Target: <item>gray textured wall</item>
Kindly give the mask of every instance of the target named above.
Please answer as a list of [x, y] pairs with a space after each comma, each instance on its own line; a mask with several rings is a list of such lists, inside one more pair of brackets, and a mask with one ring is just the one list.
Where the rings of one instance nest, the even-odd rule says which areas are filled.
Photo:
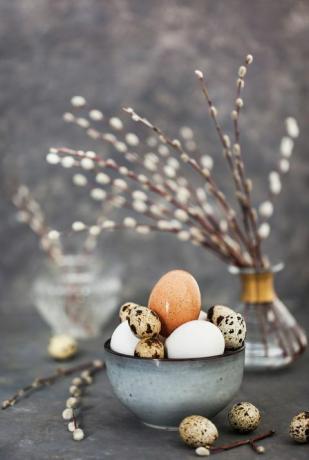
[[[309, 3], [304, 0], [219, 0], [215, 1], [145, 0], [57, 0], [3, 0], [0, 5], [0, 137], [2, 185], [6, 176], [14, 174], [30, 185], [37, 198], [43, 203], [50, 220], [57, 227], [65, 227], [72, 219], [89, 214], [89, 204], [70, 183], [71, 173], [45, 165], [44, 157], [49, 146], [62, 144], [94, 148], [94, 144], [86, 139], [77, 129], [62, 122], [61, 115], [67, 109], [70, 96], [81, 93], [94, 105], [108, 114], [117, 113], [123, 104], [131, 105], [165, 127], [175, 136], [182, 123], [194, 127], [202, 146], [217, 158], [216, 174], [223, 183], [228, 173], [220, 159], [220, 148], [207, 115], [193, 72], [197, 67], [207, 72], [213, 97], [227, 127], [233, 98], [234, 81], [238, 66], [248, 51], [255, 56], [245, 92], [246, 106], [241, 125], [248, 169], [253, 177], [257, 196], [262, 198], [268, 171], [276, 161], [279, 141], [283, 131], [283, 120], [288, 115], [294, 115], [299, 121], [301, 132], [295, 151], [292, 170], [278, 203], [269, 250], [273, 260], [283, 259], [288, 267], [280, 277], [281, 293], [297, 306], [304, 302], [308, 293], [308, 184], [309, 172], [308, 149], [308, 121]], [[168, 236], [146, 238], [120, 233], [103, 238], [100, 245], [100, 258], [108, 265], [121, 261], [124, 267], [124, 297], [136, 291], [139, 298], [163, 272], [176, 266], [191, 270], [203, 284], [204, 289], [208, 294], [204, 302], [224, 301], [235, 293], [224, 266], [211, 256], [188, 244], [180, 243]], [[43, 260], [35, 237], [25, 228], [16, 223], [13, 209], [2, 194], [0, 242], [1, 264], [1, 309], [10, 309], [28, 303], [29, 284]]]

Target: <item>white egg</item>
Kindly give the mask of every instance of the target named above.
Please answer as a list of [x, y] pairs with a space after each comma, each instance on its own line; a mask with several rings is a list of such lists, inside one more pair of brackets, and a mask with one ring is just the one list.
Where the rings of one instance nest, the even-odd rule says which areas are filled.
[[225, 344], [223, 335], [218, 327], [207, 321], [195, 320], [186, 323], [178, 327], [167, 339], [165, 343], [168, 358], [177, 359], [206, 357], [220, 355], [224, 353]]
[[198, 320], [205, 320], [206, 322], [207, 318], [207, 313], [202, 310], [201, 310], [199, 315]]
[[127, 320], [118, 325], [112, 335], [110, 345], [111, 349], [116, 352], [131, 356], [134, 356], [136, 346], [140, 339], [135, 336], [131, 330]]

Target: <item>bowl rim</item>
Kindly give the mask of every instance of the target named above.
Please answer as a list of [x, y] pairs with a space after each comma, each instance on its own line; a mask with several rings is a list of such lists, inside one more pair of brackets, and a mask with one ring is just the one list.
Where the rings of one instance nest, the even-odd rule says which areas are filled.
[[200, 362], [223, 359], [224, 358], [235, 355], [245, 350], [245, 344], [240, 348], [236, 350], [225, 351], [222, 355], [217, 355], [205, 357], [189, 358], [144, 358], [135, 356], [127, 355], [112, 350], [110, 346], [111, 338], [110, 338], [105, 341], [104, 346], [104, 350], [109, 353], [116, 356], [129, 359], [138, 361], [155, 362], [173, 363], [178, 362], [193, 362], [200, 361]]

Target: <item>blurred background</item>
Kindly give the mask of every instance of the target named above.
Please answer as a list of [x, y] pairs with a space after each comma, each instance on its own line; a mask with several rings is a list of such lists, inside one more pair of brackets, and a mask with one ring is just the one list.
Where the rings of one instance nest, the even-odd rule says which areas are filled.
[[[287, 266], [277, 280], [281, 295], [290, 307], [307, 307], [309, 267], [307, 262], [309, 254], [308, 213], [309, 197], [308, 124], [309, 3], [305, 0], [255, 1], [238, 0], [196, 1], [158, 0], [147, 2], [140, 0], [56, 0], [12, 0], [0, 2], [0, 134], [1, 168], [0, 250], [1, 256], [0, 286], [1, 298], [0, 309], [3, 315], [34, 310], [30, 286], [44, 265], [45, 257], [40, 250], [36, 236], [25, 226], [16, 221], [16, 212], [6, 195], [5, 185], [11, 176], [28, 185], [43, 208], [52, 227], [62, 229], [68, 228], [73, 220], [95, 221], [95, 208], [83, 192], [72, 185], [72, 171], [46, 165], [45, 157], [50, 146], [66, 146], [101, 151], [103, 147], [86, 137], [82, 130], [63, 122], [62, 114], [68, 110], [71, 96], [84, 95], [90, 105], [103, 111], [108, 116], [121, 115], [121, 106], [129, 105], [165, 129], [173, 138], [177, 137], [181, 126], [193, 127], [200, 147], [215, 160], [215, 175], [228, 194], [230, 177], [222, 156], [220, 147], [194, 74], [195, 69], [201, 69], [207, 77], [212, 97], [220, 113], [221, 120], [226, 130], [232, 129], [230, 115], [235, 95], [235, 80], [238, 68], [248, 52], [254, 55], [254, 61], [249, 71], [244, 95], [245, 107], [240, 121], [247, 169], [254, 182], [254, 192], [257, 202], [265, 198], [268, 173], [278, 161], [280, 140], [284, 133], [284, 121], [287, 116], [294, 116], [299, 122], [300, 136], [296, 142], [291, 171], [285, 180], [272, 223], [272, 234], [266, 246], [272, 262], [283, 261]], [[142, 236], [127, 232], [108, 233], [101, 238], [97, 253], [100, 263], [106, 267], [120, 267], [122, 274], [121, 299], [146, 302], [148, 293], [155, 281], [165, 272], [173, 268], [181, 268], [191, 271], [202, 287], [205, 304], [232, 302], [236, 295], [237, 280], [231, 278], [225, 265], [205, 251], [167, 235]]]

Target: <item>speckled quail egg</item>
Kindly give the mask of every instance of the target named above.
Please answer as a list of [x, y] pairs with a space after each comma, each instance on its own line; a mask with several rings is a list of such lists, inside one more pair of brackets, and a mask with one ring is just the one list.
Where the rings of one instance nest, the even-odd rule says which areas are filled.
[[131, 309], [128, 320], [129, 325], [132, 331], [137, 337], [142, 338], [149, 338], [158, 336], [160, 332], [161, 328], [161, 323], [159, 318], [157, 314], [153, 311], [146, 307], [138, 306]]
[[125, 302], [120, 308], [119, 313], [119, 317], [121, 321], [122, 322], [128, 320], [129, 315], [132, 309], [133, 308], [139, 306], [138, 304], [131, 302]]
[[75, 356], [77, 352], [77, 344], [76, 340], [72, 337], [67, 335], [58, 335], [51, 337], [48, 347], [48, 352], [50, 356], [57, 360], [64, 360], [69, 359]]
[[192, 447], [208, 446], [213, 444], [217, 439], [219, 435], [218, 431], [216, 427], [211, 421], [204, 417], [197, 415], [193, 415], [187, 417], [183, 419], [179, 426], [179, 432], [180, 436], [185, 443]]
[[246, 325], [244, 319], [240, 313], [236, 313], [231, 309], [227, 307], [221, 306], [215, 306], [210, 309], [210, 315], [208, 311], [208, 316], [209, 320], [215, 324], [221, 331], [224, 337], [226, 350], [235, 350], [242, 347], [244, 343], [246, 335]]
[[291, 438], [295, 441], [299, 443], [308, 443], [309, 441], [309, 411], [303, 411], [298, 414], [292, 418], [289, 429], [289, 433]]
[[155, 358], [159, 359], [160, 358], [164, 358], [165, 351], [164, 350], [164, 346], [162, 342], [158, 339], [156, 338], [144, 338], [139, 341], [136, 347], [135, 352], [135, 356], [143, 358]]
[[254, 431], [260, 423], [261, 419], [261, 415], [259, 410], [252, 404], [248, 402], [241, 402], [234, 405], [230, 410], [228, 414], [228, 419], [231, 426], [236, 430], [243, 433]]
[[208, 310], [207, 315], [207, 319], [211, 322], [216, 325], [226, 316], [235, 312], [231, 308], [223, 305], [214, 305]]

